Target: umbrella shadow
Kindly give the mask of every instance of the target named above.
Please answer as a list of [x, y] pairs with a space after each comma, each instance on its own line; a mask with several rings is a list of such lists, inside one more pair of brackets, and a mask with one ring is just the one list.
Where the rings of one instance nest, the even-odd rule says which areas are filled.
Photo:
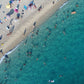
[[14, 9], [11, 9], [6, 15], [10, 16], [14, 13]]

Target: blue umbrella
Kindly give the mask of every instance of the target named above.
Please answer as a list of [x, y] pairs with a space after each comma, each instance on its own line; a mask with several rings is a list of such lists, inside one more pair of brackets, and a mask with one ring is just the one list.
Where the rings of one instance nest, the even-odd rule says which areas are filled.
[[25, 5], [24, 4], [24, 9], [27, 10], [27, 6]]

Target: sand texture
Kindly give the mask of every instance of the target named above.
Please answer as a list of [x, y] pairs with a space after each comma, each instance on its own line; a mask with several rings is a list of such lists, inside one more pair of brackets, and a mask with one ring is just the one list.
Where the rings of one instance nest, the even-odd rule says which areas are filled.
[[[1, 40], [0, 41], [0, 49], [4, 50], [3, 51], [3, 55], [2, 53], [0, 53], [0, 57], [1, 57], [7, 52], [15, 47], [31, 32], [32, 32], [32, 31], [34, 27], [33, 28], [33, 23], [36, 22], [36, 26], [40, 25], [41, 24], [47, 19], [58, 9], [59, 9], [60, 6], [64, 4], [62, 3], [64, 3], [68, 0], [39, 0], [34, 0], [35, 4], [36, 4], [37, 8], [27, 9], [29, 10], [24, 10], [24, 12], [23, 18], [21, 18], [15, 22], [16, 14], [18, 13], [14, 12], [14, 13], [7, 21], [3, 21], [3, 23], [4, 24], [0, 24], [0, 35], [2, 35], [3, 36]], [[31, 0], [27, 0], [23, 1], [23, 0], [19, 3], [18, 3], [16, 1], [15, 0], [13, 4], [14, 4], [12, 8], [8, 9], [7, 10], [6, 6], [8, 2], [7, 0], [1, 0], [0, 3], [4, 2], [4, 4], [2, 4], [3, 9], [2, 7], [0, 10], [1, 12], [5, 11], [5, 13], [1, 14], [0, 15], [1, 19], [3, 20], [4, 16], [5, 17], [7, 12], [11, 10], [9, 9], [16, 9], [14, 8], [18, 5], [16, 4], [19, 4], [20, 5], [19, 9], [19, 13], [21, 13], [22, 9], [24, 9], [23, 7], [24, 5], [28, 5]], [[6, 29], [6, 27], [10, 22], [11, 19], [13, 19], [12, 23], [12, 27], [14, 24], [14, 29], [12, 33], [10, 35], [6, 35], [9, 33], [9, 30]], [[38, 12], [38, 8], [41, 6], [39, 5], [42, 5], [42, 9], [39, 11]], [[26, 30], [25, 36], [24, 34], [25, 28]], [[53, 2], [53, 1], [54, 1], [54, 5]]]

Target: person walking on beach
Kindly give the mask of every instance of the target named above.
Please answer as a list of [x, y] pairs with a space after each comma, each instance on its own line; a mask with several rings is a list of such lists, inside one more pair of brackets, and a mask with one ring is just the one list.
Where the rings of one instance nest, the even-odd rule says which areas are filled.
[[26, 28], [25, 28], [23, 36], [24, 35], [26, 34]]
[[33, 27], [37, 26], [36, 25], [36, 20], [33, 24]]

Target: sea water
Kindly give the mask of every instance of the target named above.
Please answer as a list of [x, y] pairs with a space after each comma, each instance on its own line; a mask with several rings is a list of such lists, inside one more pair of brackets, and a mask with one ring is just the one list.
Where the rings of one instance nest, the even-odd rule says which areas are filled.
[[[52, 83], [49, 81], [54, 80], [53, 84], [84, 84], [84, 0], [69, 0], [67, 4], [63, 6], [57, 11], [46, 21], [41, 25], [35, 28], [27, 37], [28, 38], [25, 38], [23, 42], [20, 43], [19, 47], [12, 52], [12, 53], [8, 55], [9, 57], [10, 58], [5, 58], [3, 62], [0, 65], [0, 84], [48, 84]], [[71, 15], [72, 10], [73, 11], [76, 11], [76, 14]]]

